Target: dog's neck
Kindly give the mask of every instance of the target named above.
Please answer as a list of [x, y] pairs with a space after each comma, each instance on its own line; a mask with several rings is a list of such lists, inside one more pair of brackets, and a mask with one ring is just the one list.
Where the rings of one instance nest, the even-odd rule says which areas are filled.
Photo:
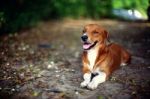
[[106, 47], [105, 45], [98, 45], [100, 46], [95, 46], [95, 47], [87, 51], [87, 56], [89, 63], [89, 67], [92, 72], [95, 65], [98, 58], [104, 53], [105, 53]]
[[87, 56], [89, 63], [89, 69], [92, 71], [95, 64], [96, 59], [98, 54], [98, 48], [94, 47], [96, 48], [93, 48], [87, 51]]

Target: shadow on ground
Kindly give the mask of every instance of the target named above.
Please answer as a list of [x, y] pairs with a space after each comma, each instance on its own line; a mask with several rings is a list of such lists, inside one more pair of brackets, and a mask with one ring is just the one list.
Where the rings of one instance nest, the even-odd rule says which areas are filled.
[[[142, 22], [127, 22], [112, 20], [92, 21], [94, 20], [66, 20], [62, 21], [53, 21], [40, 23], [37, 27], [19, 33], [11, 34], [4, 36], [0, 36], [0, 65], [1, 63], [0, 72], [0, 97], [7, 99], [46, 99], [91, 99], [127, 99], [134, 98], [143, 99], [150, 98], [150, 44], [150, 23]], [[84, 25], [89, 23], [96, 23], [101, 25], [105, 27], [109, 32], [111, 41], [115, 42], [120, 44], [129, 50], [133, 55], [132, 59], [132, 63], [128, 66], [122, 67], [114, 73], [108, 81], [104, 83], [99, 85], [97, 89], [93, 91], [81, 88], [80, 87], [80, 83], [82, 80], [81, 66], [82, 67], [80, 56], [81, 57], [82, 48], [80, 41], [81, 32]]]

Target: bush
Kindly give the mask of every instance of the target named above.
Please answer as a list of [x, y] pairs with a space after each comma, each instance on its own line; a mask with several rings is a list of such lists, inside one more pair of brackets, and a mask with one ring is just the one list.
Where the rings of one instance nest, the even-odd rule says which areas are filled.
[[124, 7], [123, 1], [125, 2], [126, 0], [81, 0], [4, 0], [0, 2], [0, 31], [1, 33], [10, 32], [14, 32], [20, 30], [20, 29], [29, 27], [34, 26], [37, 22], [41, 20], [54, 19], [60, 19], [65, 17], [80, 18], [91, 18], [98, 19], [104, 17], [112, 17], [112, 16], [111, 12], [112, 8], [119, 8], [117, 7], [124, 8], [133, 8], [132, 4], [134, 4], [134, 7], [140, 9], [140, 11], [143, 7], [145, 11], [145, 7], [146, 8], [144, 4], [146, 3], [147, 5], [148, 0], [127, 0], [127, 2], [125, 6]]
[[1, 21], [0, 22], [1, 26], [0, 29], [1, 27], [1, 32], [14, 32], [22, 28], [29, 27], [35, 25], [37, 21], [38, 21], [47, 16], [48, 16], [49, 13], [51, 13], [51, 9], [49, 8], [50, 2], [51, 4], [50, 0], [6, 0], [2, 2], [0, 6], [0, 19], [4, 19]]

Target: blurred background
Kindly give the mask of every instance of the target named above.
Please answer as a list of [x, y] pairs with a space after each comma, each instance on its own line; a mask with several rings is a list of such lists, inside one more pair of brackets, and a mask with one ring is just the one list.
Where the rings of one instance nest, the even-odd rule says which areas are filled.
[[83, 19], [87, 18], [94, 19], [100, 19], [107, 18], [116, 19], [135, 20], [145, 20], [148, 18], [147, 15], [147, 11], [149, 4], [149, 0], [93, 0], [95, 1], [87, 0], [58, 0], [60, 1], [52, 0], [5, 0], [1, 0], [0, 7], [0, 31], [1, 33], [8, 32], [12, 32], [17, 31], [23, 28], [26, 28], [34, 26], [40, 21], [69, 18], [78, 19]]
[[[150, 99], [150, 0], [0, 0], [0, 99]], [[80, 87], [80, 83], [82, 80], [82, 69], [81, 55], [83, 50], [80, 38], [81, 37], [84, 26], [91, 23], [95, 23], [103, 26], [108, 31], [111, 43], [112, 42], [118, 43], [130, 52], [132, 56], [132, 61], [130, 65], [122, 67], [112, 74], [112, 76], [104, 83], [99, 85], [97, 89], [93, 91]]]

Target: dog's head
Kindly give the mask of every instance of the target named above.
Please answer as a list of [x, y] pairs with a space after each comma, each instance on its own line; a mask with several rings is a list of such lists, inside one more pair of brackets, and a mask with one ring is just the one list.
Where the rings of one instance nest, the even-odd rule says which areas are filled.
[[85, 26], [83, 30], [83, 35], [82, 33], [81, 39], [83, 43], [83, 48], [84, 50], [88, 50], [95, 47], [96, 46], [100, 44], [106, 44], [107, 39], [109, 42], [108, 37], [108, 33], [105, 29], [100, 26], [96, 24], [89, 24]]

